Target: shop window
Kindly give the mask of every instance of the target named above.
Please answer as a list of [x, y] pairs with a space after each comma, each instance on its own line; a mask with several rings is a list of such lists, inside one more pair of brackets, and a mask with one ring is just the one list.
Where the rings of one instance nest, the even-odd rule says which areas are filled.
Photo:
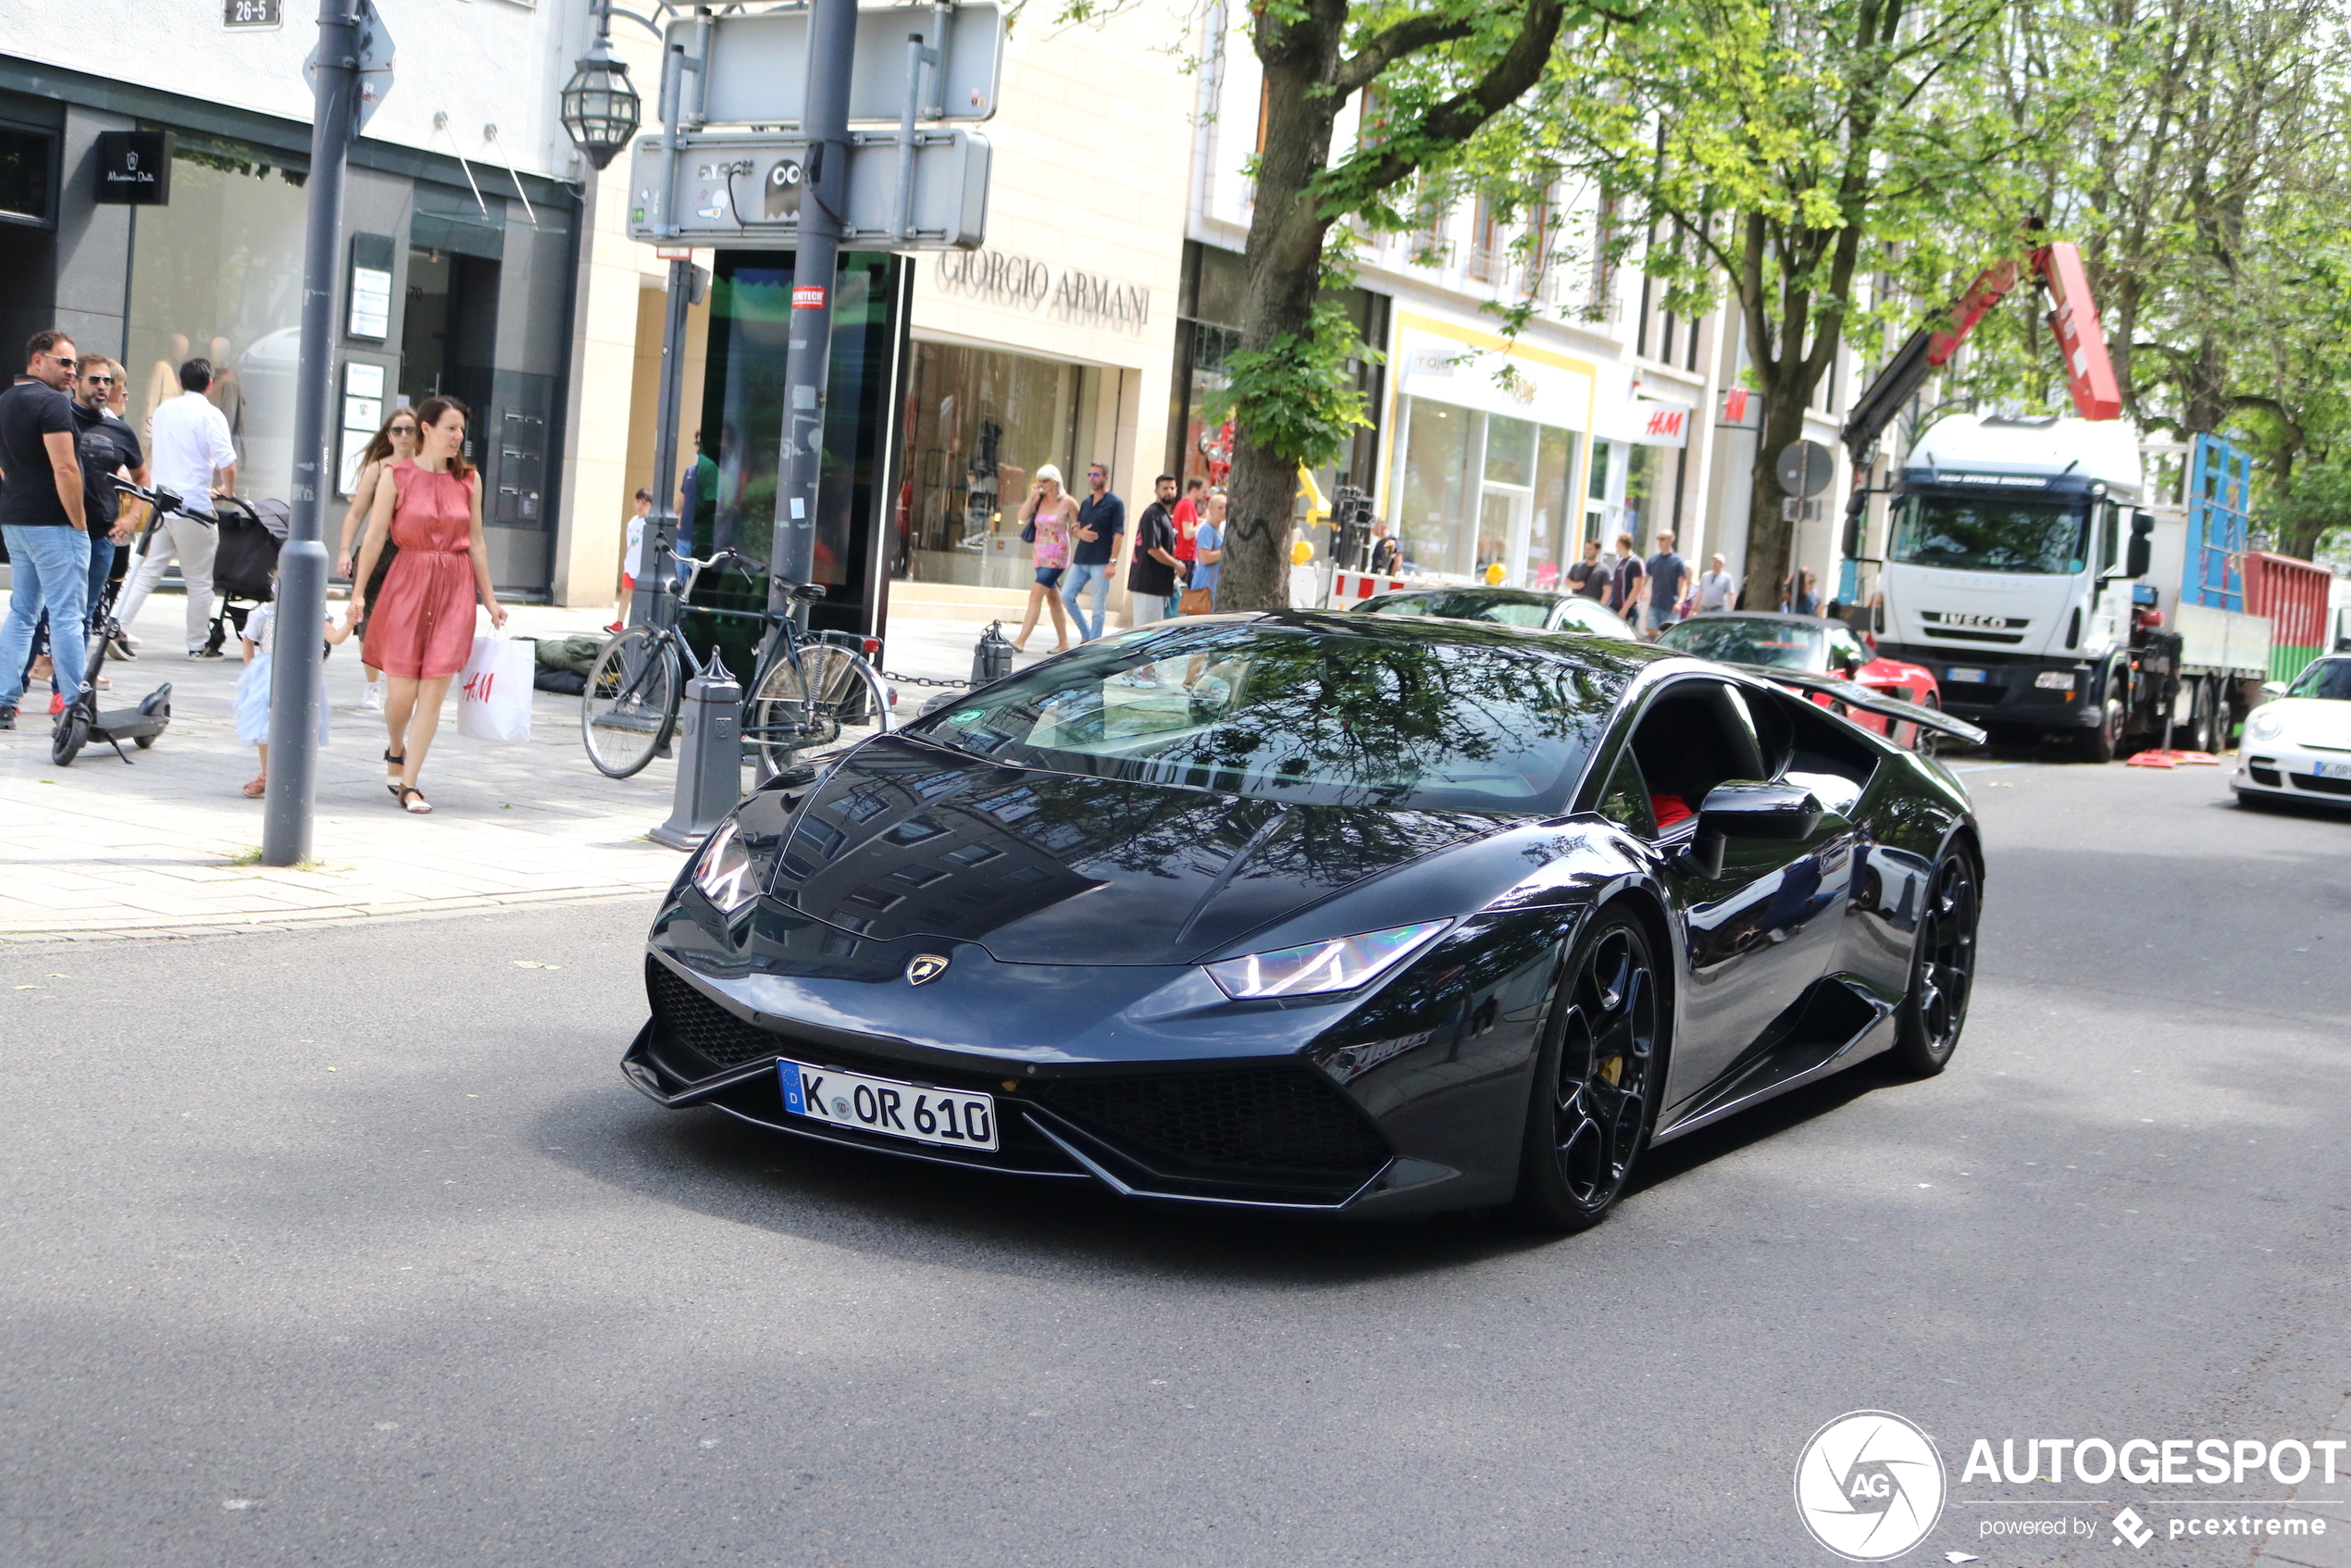
[[1672, 449], [1636, 444], [1630, 449], [1625, 490], [1623, 530], [1633, 534], [1636, 550], [1645, 552], [1651, 547], [1655, 530], [1668, 526], [1667, 519], [1671, 501], [1672, 481], [1668, 462]]
[[1560, 587], [1566, 567], [1581, 554], [1576, 527], [1580, 515], [1573, 487], [1577, 438], [1574, 431], [1541, 427], [1537, 445], [1528, 546], [1524, 579], [1527, 586], [1545, 589]]
[[211, 360], [216, 376], [209, 395], [228, 418], [237, 454], [237, 491], [247, 497], [291, 497], [305, 203], [303, 171], [282, 168], [270, 152], [217, 143], [176, 148], [171, 203], [141, 210], [135, 229], [126, 355], [134, 421], [142, 426], [162, 402], [180, 394], [178, 367], [193, 356]]
[[1078, 438], [1087, 407], [1081, 367], [1014, 354], [952, 344], [916, 342], [911, 347], [906, 452], [912, 575], [922, 579], [1014, 588], [1030, 579], [1029, 549], [1019, 541], [1019, 513], [1038, 469], [1050, 462], [1076, 493], [1084, 485]]
[[1415, 397], [1407, 401], [1400, 434], [1404, 450], [1399, 484], [1401, 502], [1392, 520], [1408, 566], [1421, 572], [1466, 575], [1471, 571], [1474, 531], [1467, 525], [1474, 515], [1475, 477], [1471, 466], [1477, 444], [1482, 415]]
[[45, 225], [53, 221], [52, 174], [54, 139], [45, 132], [0, 124], [0, 220]]

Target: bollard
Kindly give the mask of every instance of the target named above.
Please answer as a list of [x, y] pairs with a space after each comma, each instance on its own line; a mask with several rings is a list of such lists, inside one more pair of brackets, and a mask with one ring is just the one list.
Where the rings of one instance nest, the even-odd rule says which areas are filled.
[[715, 653], [708, 671], [687, 681], [677, 727], [678, 758], [673, 810], [668, 819], [649, 835], [653, 841], [674, 849], [691, 849], [708, 836], [741, 799], [740, 687]]
[[1005, 678], [1012, 673], [1014, 650], [1013, 644], [1001, 634], [1001, 622], [992, 622], [975, 645], [970, 685], [973, 691]]

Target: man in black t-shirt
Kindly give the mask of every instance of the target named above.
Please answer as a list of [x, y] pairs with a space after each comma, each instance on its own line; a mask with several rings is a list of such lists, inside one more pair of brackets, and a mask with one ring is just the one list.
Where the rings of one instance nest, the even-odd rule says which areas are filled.
[[1611, 579], [1611, 568], [1601, 556], [1599, 541], [1588, 539], [1584, 545], [1584, 558], [1570, 566], [1567, 575], [1575, 595], [1605, 603]]
[[1175, 553], [1176, 536], [1172, 514], [1177, 492], [1176, 476], [1162, 474], [1156, 483], [1156, 498], [1138, 518], [1128, 576], [1130, 624], [1137, 627], [1168, 618], [1176, 591], [1178, 559]]
[[[68, 394], [79, 363], [74, 343], [62, 333], [53, 330], [36, 333], [28, 344], [26, 374], [0, 395], [0, 537], [5, 537], [12, 566], [10, 605], [0, 629], [0, 728], [13, 728], [29, 664], [35, 625], [44, 610], [58, 628], [82, 625], [89, 562], [82, 477], [77, 453], [73, 404]], [[61, 635], [53, 656], [60, 691], [78, 695], [84, 672], [83, 638]]]

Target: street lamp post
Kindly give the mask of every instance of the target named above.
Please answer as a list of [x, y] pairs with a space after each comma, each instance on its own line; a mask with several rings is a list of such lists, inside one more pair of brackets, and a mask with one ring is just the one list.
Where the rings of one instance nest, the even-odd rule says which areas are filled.
[[[687, 316], [695, 280], [690, 248], [681, 247], [669, 260], [653, 478], [653, 503], [626, 620], [633, 626], [648, 620], [654, 597], [669, 589], [679, 518], [674, 508]], [[561, 93], [561, 119], [570, 138], [597, 170], [603, 170], [635, 136], [641, 123], [641, 103], [628, 78], [627, 65], [613, 55], [609, 34], [614, 9], [610, 0], [592, 0], [598, 33]], [[673, 131], [683, 85], [665, 99], [665, 116]], [[626, 11], [619, 13], [662, 35], [656, 23]], [[657, 11], [665, 15], [673, 8], [664, 0]]]
[[332, 398], [333, 313], [348, 147], [358, 120], [361, 53], [360, 0], [320, 0], [296, 387], [290, 535], [280, 554], [275, 597], [278, 624], [271, 681], [270, 754], [261, 860], [269, 865], [292, 865], [311, 858], [318, 714], [324, 700], [323, 642], [329, 560], [323, 542], [323, 509], [328, 492], [327, 419]]

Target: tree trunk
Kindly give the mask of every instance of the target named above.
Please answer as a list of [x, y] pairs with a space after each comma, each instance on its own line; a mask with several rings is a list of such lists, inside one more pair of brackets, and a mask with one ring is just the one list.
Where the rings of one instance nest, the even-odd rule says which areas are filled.
[[1794, 524], [1783, 517], [1783, 502], [1790, 497], [1779, 483], [1775, 467], [1778, 454], [1788, 445], [1804, 438], [1805, 394], [1794, 388], [1763, 388], [1758, 449], [1751, 472], [1750, 508], [1742, 578], [1743, 603], [1748, 610], [1776, 611], [1781, 601], [1781, 587], [1793, 565]]
[[[1309, 328], [1320, 284], [1325, 237], [1330, 225], [1308, 194], [1311, 180], [1326, 166], [1338, 99], [1322, 87], [1335, 76], [1343, 32], [1344, 8], [1319, 5], [1313, 14], [1287, 25], [1266, 61], [1266, 120], [1246, 253], [1246, 279], [1240, 312], [1240, 351], [1263, 352], [1286, 336], [1303, 337]], [[1237, 430], [1228, 492], [1225, 553], [1216, 594], [1218, 610], [1288, 608], [1289, 554], [1299, 483], [1295, 467]]]

